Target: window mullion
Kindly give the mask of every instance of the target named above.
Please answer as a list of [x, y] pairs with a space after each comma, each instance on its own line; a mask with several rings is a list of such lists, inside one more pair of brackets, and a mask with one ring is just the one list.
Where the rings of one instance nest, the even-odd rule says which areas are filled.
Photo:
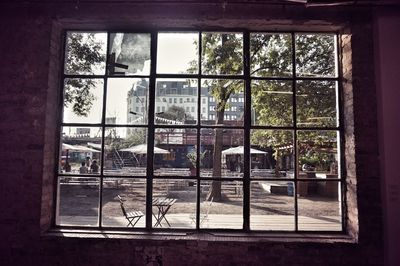
[[250, 68], [250, 35], [248, 31], [243, 33], [244, 37], [243, 39], [244, 41], [243, 46], [244, 52], [243, 65], [244, 69], [245, 87], [244, 96], [245, 100], [245, 104], [244, 135], [244, 164], [243, 187], [243, 229], [246, 231], [250, 231], [250, 170], [251, 166], [250, 165], [251, 161], [250, 156], [250, 149], [251, 141], [250, 143], [251, 119], [251, 91]]
[[151, 229], [152, 225], [152, 198], [153, 188], [154, 166], [154, 137], [155, 133], [154, 122], [155, 93], [156, 75], [156, 69], [157, 47], [157, 32], [151, 32], [151, 66], [150, 70], [149, 91], [149, 106], [147, 107], [148, 111], [147, 132], [147, 160], [146, 199], [146, 229]]

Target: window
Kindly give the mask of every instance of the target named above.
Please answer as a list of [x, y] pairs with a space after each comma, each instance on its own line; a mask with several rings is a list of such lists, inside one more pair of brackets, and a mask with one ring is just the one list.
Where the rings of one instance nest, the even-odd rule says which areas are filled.
[[[341, 89], [337, 60], [337, 36], [331, 33], [195, 32], [157, 32], [157, 39], [151, 40], [154, 33], [94, 32], [66, 32], [65, 63], [62, 77], [64, 101], [60, 131], [56, 225], [104, 228], [125, 228], [129, 224], [120, 207], [119, 196], [128, 212], [136, 211], [135, 228], [168, 230], [172, 229], [207, 230], [229, 229], [241, 231], [286, 231], [290, 232], [313, 231], [343, 231], [342, 198], [345, 179], [341, 172], [341, 124], [339, 110]], [[157, 101], [168, 83], [186, 99], [190, 106], [174, 105], [166, 108]], [[197, 110], [209, 110], [214, 113], [203, 117]], [[243, 63], [243, 58], [252, 58], [248, 64]], [[198, 44], [203, 45], [201, 56]], [[83, 95], [79, 98], [70, 96], [76, 94]], [[149, 45], [156, 40], [158, 45]], [[235, 114], [227, 114], [228, 109]]]

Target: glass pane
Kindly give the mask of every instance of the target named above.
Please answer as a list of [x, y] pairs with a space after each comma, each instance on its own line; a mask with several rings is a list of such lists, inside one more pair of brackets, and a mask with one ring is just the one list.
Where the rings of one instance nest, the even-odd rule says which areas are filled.
[[[107, 177], [103, 179], [103, 191], [102, 189], [103, 196], [102, 200], [103, 202], [102, 225], [112, 227], [128, 227], [143, 228], [145, 227], [146, 193], [146, 179], [133, 179], [111, 178]], [[118, 196], [122, 199], [123, 204], [122, 208]], [[127, 214], [128, 215], [124, 215], [123, 208]]]
[[196, 202], [196, 191], [195, 180], [181, 179], [153, 179], [153, 191], [152, 208], [153, 214], [152, 223], [154, 228], [195, 228], [196, 224], [195, 222]]
[[202, 33], [202, 74], [224, 74], [228, 75], [243, 74], [243, 38], [242, 34], [234, 33]]
[[100, 123], [102, 116], [103, 90], [103, 80], [99, 79], [65, 79], [64, 84], [64, 97], [63, 120], [64, 123]]
[[148, 79], [118, 78], [109, 78], [107, 84], [106, 120], [106, 124], [146, 124], [148, 117], [147, 113], [148, 107]]
[[298, 131], [299, 169], [307, 174], [309, 178], [323, 177], [329, 174], [329, 178], [340, 178], [338, 167], [340, 164], [337, 158], [340, 158], [337, 147], [339, 142], [338, 133], [337, 131]]
[[158, 79], [156, 83], [155, 124], [197, 124], [197, 117], [198, 87], [197, 80], [189, 79]]
[[297, 125], [304, 127], [333, 127], [338, 126], [338, 118], [337, 114], [338, 106], [338, 91], [336, 82], [332, 81], [298, 81], [296, 88]]
[[294, 208], [294, 193], [293, 182], [261, 181], [251, 182], [251, 193], [250, 226], [252, 230], [267, 230], [284, 231], [288, 230], [292, 231], [295, 229]]
[[64, 72], [65, 74], [76, 75], [101, 75], [105, 73], [106, 57], [107, 33], [85, 32], [68, 32], [66, 38], [66, 48]]
[[78, 174], [100, 174], [101, 164], [101, 141], [102, 133], [101, 128], [95, 127], [63, 127], [60, 146], [60, 161], [58, 167], [58, 172], [77, 175]]
[[290, 34], [277, 34], [255, 33], [250, 34], [250, 44], [251, 72], [251, 76], [270, 77], [284, 77], [292, 75], [292, 47], [291, 49], [292, 42]]
[[110, 175], [122, 175], [145, 176], [146, 172], [147, 158], [146, 159], [147, 149], [147, 129], [138, 127], [136, 128], [109, 127], [105, 129], [105, 140], [104, 163], [104, 173]]
[[208, 212], [207, 218], [203, 218], [203, 222], [200, 223], [200, 228], [238, 229], [243, 229], [243, 182], [239, 181], [201, 181], [201, 186], [202, 196], [204, 192], [207, 196], [206, 201], [212, 201], [211, 205], [203, 201], [203, 209], [200, 210], [201, 214], [207, 214]]
[[299, 196], [298, 201], [298, 226], [299, 230], [318, 231], [342, 231], [341, 216], [341, 207], [339, 182], [334, 181], [332, 182], [325, 181], [319, 182], [312, 182], [298, 181], [298, 187], [297, 191]]
[[230, 178], [235, 177], [240, 178], [243, 176], [244, 166], [244, 148], [243, 144], [244, 136], [244, 131], [241, 129], [227, 129], [218, 128], [214, 129], [201, 129], [201, 177], [228, 177]]
[[151, 38], [150, 34], [118, 33], [110, 34], [109, 63], [108, 71], [110, 75], [150, 75], [150, 44]]
[[59, 225], [84, 226], [98, 226], [99, 206], [99, 178], [93, 177], [77, 177], [73, 176], [69, 177], [59, 177], [57, 196], [58, 194], [56, 224]]
[[250, 138], [252, 148], [251, 151], [251, 177], [260, 178], [275, 178], [279, 177], [288, 178], [294, 178], [294, 163], [293, 140], [293, 131], [285, 130], [268, 130], [258, 129], [256, 130], [251, 130], [251, 134]]
[[198, 73], [199, 65], [198, 60], [198, 45], [199, 33], [182, 33], [174, 32], [172, 33], [158, 33], [157, 56], [157, 73], [172, 74], [193, 74]]
[[286, 81], [252, 81], [251, 87], [252, 103], [252, 125], [282, 126], [293, 126], [293, 101], [292, 82]]
[[196, 169], [192, 162], [195, 162], [195, 146], [197, 142], [197, 133], [195, 129], [175, 128], [167, 128], [163, 129], [155, 129], [154, 163], [155, 175], [160, 176], [186, 176], [195, 175]]
[[244, 108], [244, 84], [242, 80], [207, 79], [202, 81], [201, 89], [202, 93], [202, 101], [201, 106], [202, 110], [201, 114], [202, 124], [213, 125], [217, 124], [231, 126], [243, 126]]
[[324, 77], [333, 77], [337, 75], [336, 56], [336, 36], [331, 34], [296, 34], [296, 72], [297, 76]]

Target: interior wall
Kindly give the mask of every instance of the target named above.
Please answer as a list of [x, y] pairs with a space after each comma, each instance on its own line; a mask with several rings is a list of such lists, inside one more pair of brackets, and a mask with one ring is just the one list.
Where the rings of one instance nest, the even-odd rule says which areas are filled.
[[[0, 6], [0, 47], [2, 62], [0, 69], [0, 111], [2, 115], [0, 122], [0, 171], [1, 175], [0, 188], [0, 236], [0, 249], [4, 265], [144, 265], [148, 264], [179, 265], [308, 265], [383, 265], [382, 216], [379, 166], [372, 163], [378, 161], [376, 98], [374, 74], [371, 12], [367, 8], [360, 13], [351, 9], [333, 8], [321, 10], [284, 6], [201, 4], [170, 4], [158, 6], [149, 4], [127, 5], [117, 4], [77, 5], [67, 4], [28, 4]], [[345, 105], [355, 112], [346, 118], [355, 122], [348, 124], [350, 134], [346, 135], [346, 149], [354, 150], [355, 160], [346, 161], [349, 176], [347, 198], [356, 205], [349, 205], [348, 216], [358, 220], [354, 241], [338, 241], [320, 235], [309, 241], [292, 235], [248, 241], [244, 238], [232, 237], [217, 237], [213, 240], [207, 235], [194, 239], [145, 237], [112, 237], [102, 234], [68, 234], [62, 231], [57, 235], [43, 234], [51, 225], [53, 215], [55, 143], [59, 88], [59, 72], [54, 70], [59, 67], [61, 58], [60, 48], [62, 28], [86, 28], [121, 29], [133, 27], [202, 27], [213, 28], [222, 26], [233, 28], [248, 28], [266, 30], [306, 30], [311, 28], [322, 30], [339, 30], [345, 26], [351, 39], [351, 47], [345, 47], [347, 59], [353, 63], [347, 66], [346, 73], [351, 73]]]
[[380, 151], [380, 165], [384, 180], [382, 188], [385, 207], [385, 245], [386, 265], [395, 266], [399, 264], [400, 258], [399, 250], [400, 244], [400, 172], [398, 167], [400, 157], [399, 153], [400, 149], [400, 119], [399, 117], [400, 111], [400, 12], [393, 11], [389, 12], [377, 12], [375, 19], [375, 41], [376, 61], [379, 66], [376, 70], [377, 80], [378, 111]]

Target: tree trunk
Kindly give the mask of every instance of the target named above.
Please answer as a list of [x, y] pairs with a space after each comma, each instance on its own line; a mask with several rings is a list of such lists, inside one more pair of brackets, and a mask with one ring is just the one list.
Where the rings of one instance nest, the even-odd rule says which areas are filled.
[[[223, 143], [223, 129], [219, 128], [215, 128], [215, 133], [213, 157], [213, 169], [212, 176], [216, 178], [221, 178], [222, 166], [221, 164]], [[220, 201], [222, 196], [221, 187], [221, 181], [213, 180], [211, 183], [210, 189], [207, 196], [206, 200]], [[224, 108], [220, 108], [223, 110], [217, 110], [217, 126], [218, 124], [222, 125], [224, 116]]]

